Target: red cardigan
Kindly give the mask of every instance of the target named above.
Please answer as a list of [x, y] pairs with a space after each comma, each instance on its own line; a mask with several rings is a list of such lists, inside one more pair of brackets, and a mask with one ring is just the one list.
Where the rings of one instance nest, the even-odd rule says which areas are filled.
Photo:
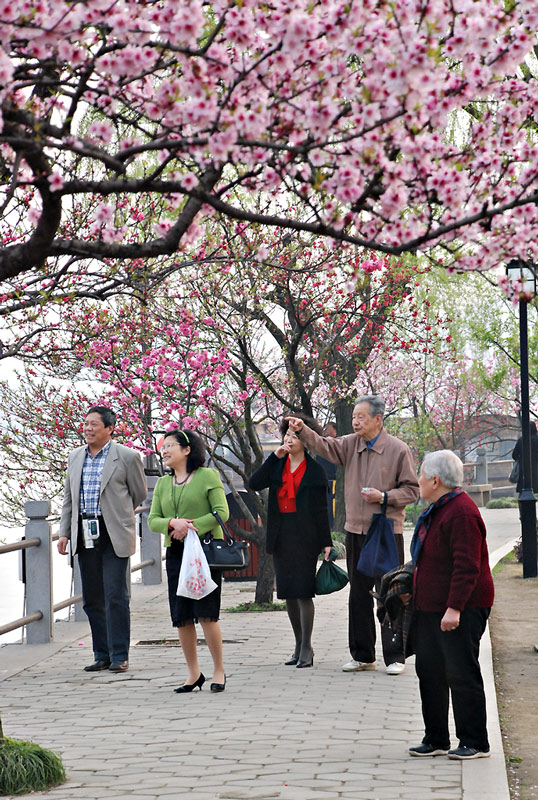
[[420, 552], [415, 570], [414, 583], [414, 603], [417, 610], [443, 612], [449, 607], [461, 610], [468, 608], [491, 608], [494, 597], [494, 586], [489, 564], [485, 526], [476, 504], [466, 493], [462, 493], [443, 505], [433, 510], [430, 526]]

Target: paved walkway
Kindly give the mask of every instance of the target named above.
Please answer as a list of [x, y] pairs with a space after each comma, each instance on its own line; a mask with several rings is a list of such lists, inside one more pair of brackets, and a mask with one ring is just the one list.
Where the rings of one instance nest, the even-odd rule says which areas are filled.
[[[316, 599], [315, 668], [300, 671], [282, 664], [292, 651], [292, 638], [286, 613], [222, 614], [222, 624], [228, 680], [225, 693], [213, 695], [207, 689], [180, 696], [171, 691], [184, 680], [181, 652], [176, 646], [139, 644], [144, 640], [173, 640], [164, 585], [156, 587], [133, 586], [133, 641], [128, 674], [84, 673], [82, 667], [93, 660], [87, 624], [56, 622], [54, 645], [10, 645], [0, 649], [1, 712], [5, 735], [36, 741], [61, 753], [69, 774], [67, 783], [43, 794], [55, 800], [99, 800], [112, 797], [133, 800], [174, 797], [208, 800], [408, 800], [505, 800], [509, 799], [494, 692], [488, 634], [483, 638], [482, 657], [487, 689], [492, 758], [464, 763], [444, 759], [412, 759], [406, 749], [422, 740], [422, 720], [413, 658], [401, 676], [387, 676], [379, 659], [377, 672], [344, 674], [340, 667], [347, 659], [347, 591]], [[253, 583], [225, 583], [222, 609], [253, 598]], [[207, 647], [201, 646], [201, 666], [208, 679], [212, 675]], [[510, 514], [510, 532], [518, 536], [517, 515]], [[505, 529], [508, 519], [505, 515], [491, 520]]]

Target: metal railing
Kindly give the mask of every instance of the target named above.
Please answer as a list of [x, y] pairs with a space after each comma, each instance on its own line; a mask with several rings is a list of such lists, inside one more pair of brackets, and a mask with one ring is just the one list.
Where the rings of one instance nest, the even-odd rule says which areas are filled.
[[[77, 556], [74, 557], [74, 595], [57, 603], [53, 603], [53, 588], [52, 543], [60, 538], [58, 534], [52, 534], [49, 519], [51, 502], [47, 501], [30, 501], [25, 504], [25, 513], [28, 518], [23, 539], [15, 543], [0, 545], [0, 555], [17, 551], [25, 551], [23, 578], [25, 586], [25, 604], [29, 613], [22, 617], [0, 626], [0, 636], [17, 629], [26, 627], [26, 644], [47, 643], [53, 639], [54, 613], [71, 606], [75, 607], [74, 620], [78, 621], [87, 619], [82, 607], [81, 583]], [[147, 504], [136, 509], [140, 538], [140, 562], [131, 566], [131, 574], [141, 570], [142, 583], [146, 585], [154, 585], [162, 583], [162, 536], [151, 531], [146, 523], [151, 504]], [[154, 483], [150, 476], [148, 483], [152, 492]]]

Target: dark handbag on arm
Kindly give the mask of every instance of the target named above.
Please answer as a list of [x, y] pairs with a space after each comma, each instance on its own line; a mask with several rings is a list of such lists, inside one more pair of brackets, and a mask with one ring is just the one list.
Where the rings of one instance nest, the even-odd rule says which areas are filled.
[[212, 511], [223, 532], [224, 536], [223, 540], [214, 539], [211, 534], [206, 534], [201, 541], [203, 551], [211, 568], [227, 570], [239, 570], [248, 567], [250, 562], [250, 555], [247, 542], [241, 541], [237, 541], [232, 537], [217, 511]]
[[382, 576], [399, 565], [399, 557], [394, 535], [394, 528], [393, 521], [386, 516], [386, 499], [381, 508], [381, 513], [374, 514], [363, 545], [357, 566], [358, 571], [370, 577], [377, 578]]
[[516, 459], [513, 466], [508, 478], [509, 482], [517, 484], [518, 483], [520, 472], [520, 463], [519, 459]]

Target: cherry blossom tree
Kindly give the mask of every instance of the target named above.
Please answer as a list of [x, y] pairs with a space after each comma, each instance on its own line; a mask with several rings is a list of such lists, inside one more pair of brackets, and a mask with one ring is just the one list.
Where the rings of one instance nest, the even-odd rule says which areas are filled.
[[[313, 415], [324, 407], [334, 415], [338, 405], [349, 409], [357, 375], [372, 351], [385, 348], [408, 350], [429, 348], [438, 336], [439, 316], [432, 322], [416, 304], [414, 293], [428, 267], [417, 266], [417, 259], [387, 259], [352, 248], [334, 250], [318, 237], [296, 237], [283, 243], [279, 235], [253, 235], [252, 230], [224, 226], [219, 248], [212, 241], [210, 246], [221, 254], [221, 262], [202, 274], [197, 269], [183, 270], [179, 290], [183, 296], [195, 298], [215, 322], [215, 329], [237, 359], [245, 361], [263, 388], [278, 401], [281, 407]], [[341, 427], [350, 427], [350, 413], [341, 413]]]
[[[21, 498], [46, 495], [57, 501], [62, 489], [68, 451], [82, 443], [82, 422], [88, 407], [98, 402], [115, 408], [119, 421], [115, 433], [128, 445], [136, 448], [146, 455], [158, 452], [157, 443], [166, 428], [183, 425], [202, 426], [209, 420], [213, 401], [230, 366], [225, 349], [213, 347], [195, 328], [192, 313], [180, 307], [175, 309], [173, 321], [165, 320], [138, 303], [119, 301], [108, 306], [75, 304], [71, 311], [69, 330], [55, 329], [47, 357], [40, 362], [20, 360], [16, 376], [0, 383], [0, 400], [3, 420], [0, 443], [4, 458], [0, 471], [8, 490], [4, 493], [4, 517], [20, 524]], [[235, 393], [225, 393], [218, 399], [231, 415], [241, 415], [243, 402]]]
[[[52, 314], [50, 307], [38, 310], [44, 320], [55, 319], [52, 337], [45, 324], [26, 358], [30, 379], [45, 368], [50, 376], [92, 383], [93, 398], [97, 385], [101, 401], [110, 403], [118, 410], [124, 440], [148, 452], [153, 452], [164, 427], [174, 423], [198, 426], [212, 443], [212, 458], [222, 471], [231, 491], [241, 484], [247, 489], [249, 476], [265, 457], [258, 431], [268, 421], [273, 423], [287, 409], [315, 414], [339, 397], [346, 399], [360, 366], [384, 338], [384, 328], [391, 328], [389, 341], [406, 347], [404, 316], [394, 311], [401, 302], [408, 306], [408, 320], [416, 327], [410, 290], [417, 279], [417, 268], [373, 257], [365, 264], [365, 255], [333, 250], [314, 236], [285, 242], [279, 232], [268, 238], [240, 224], [237, 229], [207, 230], [207, 244], [196, 269], [184, 269], [180, 280], [173, 275], [136, 300], [117, 299], [106, 305], [62, 302]], [[22, 493], [31, 481], [34, 491], [41, 487], [20, 440], [36, 408], [49, 420], [51, 408], [43, 403], [45, 381], [30, 401], [31, 391], [5, 394], [12, 412], [4, 447], [10, 451], [11, 463], [20, 463]], [[253, 492], [243, 514], [250, 519], [262, 566], [257, 591], [261, 602], [272, 589], [271, 566], [264, 549], [264, 506]], [[61, 477], [65, 455], [71, 447], [65, 442], [56, 454]], [[201, 272], [200, 264], [211, 254], [211, 265]], [[27, 313], [31, 324], [36, 312], [32, 307]]]
[[[60, 440], [46, 478], [56, 469], [59, 490], [66, 452], [81, 439], [77, 428], [89, 403], [98, 397], [118, 409], [123, 439], [144, 452], [153, 452], [164, 428], [174, 423], [197, 426], [211, 444], [212, 455], [231, 491], [248, 486], [248, 477], [264, 458], [263, 428], [277, 436], [277, 421], [285, 411], [303, 410], [324, 420], [339, 410], [340, 433], [346, 432], [347, 415], [357, 391], [386, 394], [391, 412], [401, 408], [407, 419], [406, 437], [421, 451], [422, 442], [449, 441], [442, 414], [455, 395], [445, 367], [457, 361], [457, 351], [443, 314], [443, 303], [430, 299], [438, 288], [439, 278], [410, 259], [390, 260], [348, 248], [333, 250], [323, 239], [301, 235], [292, 239], [241, 224], [207, 227], [197, 268], [185, 266], [179, 276], [173, 269], [147, 291], [126, 292], [104, 303], [65, 299], [54, 308], [39, 309], [43, 321], [54, 320], [53, 335], [44, 328], [40, 334], [40, 360], [31, 346], [26, 370], [33, 383], [45, 370], [49, 378], [33, 388], [21, 381], [14, 391], [4, 394], [10, 437], [2, 443], [23, 477], [21, 492], [29, 479], [34, 489], [41, 485], [35, 464], [48, 462], [48, 451], [29, 452], [23, 440], [30, 427], [46, 445], [61, 435], [50, 422], [58, 417], [55, 405], [59, 377], [84, 389], [76, 412], [71, 414], [70, 439]], [[264, 551], [264, 503], [254, 494], [242, 510], [254, 529], [249, 537], [259, 547], [261, 566], [257, 600], [264, 601], [272, 590], [270, 563]], [[436, 418], [437, 394], [446, 393]], [[46, 421], [33, 424], [35, 410]], [[28, 309], [30, 323], [37, 311]]]
[[[415, 262], [381, 258], [351, 249], [334, 251], [320, 238], [299, 236], [284, 245], [279, 236], [255, 235], [251, 228], [223, 229], [219, 249], [212, 240], [209, 246], [222, 254], [222, 264], [201, 275], [195, 270], [183, 271], [178, 291], [195, 299], [214, 320], [216, 333], [226, 345], [235, 367], [231, 372], [241, 391], [251, 396], [249, 380], [254, 380], [271, 403], [256, 403], [257, 413], [229, 426], [227, 437], [235, 452], [229, 462], [243, 465], [237, 471], [246, 487], [249, 476], [264, 458], [256, 430], [272, 416], [275, 435], [278, 429], [277, 422], [285, 412], [293, 413], [299, 410], [325, 421], [336, 416], [340, 433], [351, 432], [351, 413], [356, 393], [357, 376], [377, 350], [429, 351], [442, 330], [439, 319], [433, 313], [426, 319], [414, 301], [413, 290], [419, 285], [422, 271]], [[263, 523], [265, 508], [255, 493], [251, 499]], [[255, 516], [250, 523], [256, 527]]]
[[[465, 373], [472, 372], [477, 391], [490, 393], [492, 403], [509, 409], [512, 414], [519, 413], [520, 399], [519, 320], [517, 297], [510, 300], [486, 281], [480, 273], [467, 273], [449, 276], [438, 270], [423, 275], [422, 288], [437, 313], [441, 313], [449, 320], [450, 342], [453, 353], [452, 361], [467, 362]], [[531, 398], [531, 415], [538, 417], [538, 333], [535, 301], [527, 304], [529, 321], [528, 326], [529, 374]], [[417, 296], [417, 303], [421, 303], [421, 298]]]
[[327, 237], [392, 256], [438, 246], [443, 251], [445, 267], [487, 270], [512, 257], [537, 260], [538, 156], [534, 121], [538, 99], [534, 58], [538, 13], [535, 0], [349, 0], [280, 0], [274, 5], [248, 0], [51, 0], [0, 0], [0, 232], [0, 279], [9, 281], [12, 294], [51, 280], [68, 272], [74, 280], [89, 269], [122, 281], [120, 264], [178, 254], [199, 237], [207, 214]]
[[[388, 364], [383, 376], [384, 390], [389, 406], [387, 426], [391, 432], [403, 439], [411, 446], [419, 463], [427, 451], [439, 449], [458, 450], [463, 461], [471, 460], [477, 448], [500, 441], [500, 435], [506, 427], [510, 414], [514, 413], [515, 404], [502, 396], [510, 382], [504, 379], [502, 386], [498, 376], [494, 378], [498, 365], [493, 359], [480, 370], [470, 357], [449, 359], [446, 352], [441, 356], [412, 355], [404, 362]], [[491, 380], [485, 379], [485, 372]]]
[[[424, 310], [424, 326], [434, 328], [439, 335], [433, 338], [428, 349], [415, 348], [406, 352], [397, 349], [377, 352], [361, 374], [361, 387], [378, 391], [386, 397], [388, 410], [387, 426], [411, 445], [419, 462], [428, 450], [447, 448], [459, 450], [464, 460], [471, 459], [478, 446], [494, 446], [503, 441], [519, 406], [518, 322], [516, 308], [498, 290], [492, 287], [478, 274], [465, 274], [446, 276], [442, 270], [436, 269], [421, 274], [420, 287], [414, 287], [415, 306]], [[536, 363], [536, 336], [532, 324], [534, 309], [530, 306], [531, 321], [530, 356], [531, 365]], [[531, 384], [531, 405], [536, 402], [536, 391]], [[437, 327], [440, 317], [444, 320], [442, 328]]]
[[[233, 364], [220, 340], [210, 336], [215, 323], [201, 314], [197, 318], [163, 287], [166, 296], [146, 307], [138, 303], [116, 301], [108, 307], [74, 305], [67, 330], [56, 328], [50, 349], [41, 343], [47, 358], [36, 365], [34, 349], [14, 380], [0, 383], [0, 411], [3, 417], [0, 441], [3, 457], [0, 469], [4, 487], [2, 505], [4, 521], [20, 525], [24, 500], [49, 496], [58, 509], [69, 451], [82, 443], [82, 422], [88, 406], [97, 402], [112, 406], [119, 415], [115, 435], [127, 445], [141, 450], [148, 457], [148, 468], [162, 472], [158, 448], [164, 432], [176, 426], [197, 428], [208, 444], [213, 465], [218, 466], [229, 490], [237, 494], [237, 481], [245, 487], [262, 450], [255, 428], [263, 419], [263, 393], [248, 369]], [[259, 551], [256, 602], [271, 602], [274, 584], [272, 562], [265, 550], [265, 527], [250, 512], [251, 504], [244, 506], [244, 515], [251, 518], [254, 531], [248, 536], [235, 524], [235, 532], [252, 541]]]

